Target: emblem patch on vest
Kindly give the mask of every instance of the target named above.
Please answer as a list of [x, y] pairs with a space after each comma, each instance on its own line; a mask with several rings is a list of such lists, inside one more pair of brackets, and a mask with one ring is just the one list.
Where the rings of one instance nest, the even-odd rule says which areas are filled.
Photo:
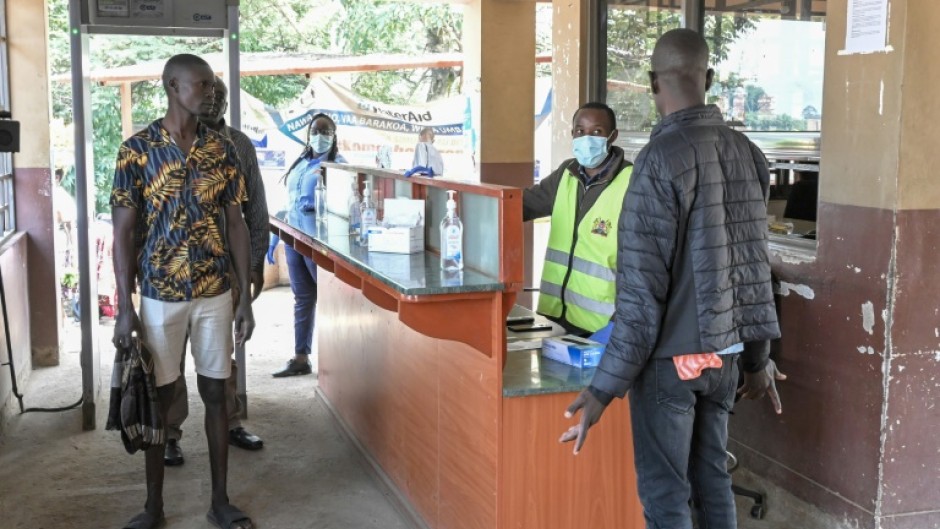
[[599, 218], [595, 218], [592, 225], [591, 233], [607, 237], [609, 231], [611, 226], [611, 221]]

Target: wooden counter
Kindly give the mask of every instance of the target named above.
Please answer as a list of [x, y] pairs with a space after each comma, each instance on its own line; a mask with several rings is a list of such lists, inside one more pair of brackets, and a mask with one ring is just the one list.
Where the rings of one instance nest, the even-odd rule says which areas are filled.
[[[319, 391], [339, 420], [425, 526], [437, 529], [509, 528], [564, 529], [580, 527], [626, 529], [643, 527], [642, 510], [636, 497], [628, 407], [625, 402], [616, 401], [591, 433], [582, 454], [573, 457], [571, 445], [559, 445], [557, 439], [571, 422], [562, 415], [586, 378], [529, 351], [506, 352], [506, 320], [522, 284], [522, 254], [521, 189], [416, 178], [401, 186], [402, 177], [369, 169], [330, 164], [328, 186], [334, 186], [345, 169], [361, 182], [367, 172], [387, 181], [377, 183], [389, 196], [407, 196], [432, 200], [442, 198], [444, 189], [458, 189], [466, 240], [498, 254], [467, 261], [480, 265], [457, 278], [442, 276], [433, 239], [443, 204], [428, 204], [427, 252], [410, 256], [392, 255], [393, 267], [387, 258], [369, 259], [369, 252], [351, 242], [344, 218], [332, 215], [324, 225], [310, 218], [289, 224], [272, 217], [272, 230], [302, 253], [311, 256], [318, 265], [318, 311]], [[482, 206], [469, 196], [475, 194], [497, 202]]]

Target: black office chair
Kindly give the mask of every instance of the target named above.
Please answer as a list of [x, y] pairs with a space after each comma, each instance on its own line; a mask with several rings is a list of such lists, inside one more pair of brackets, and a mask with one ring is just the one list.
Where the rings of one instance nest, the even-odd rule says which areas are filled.
[[[764, 498], [762, 494], [756, 491], [732, 484], [731, 488], [734, 495], [746, 497], [751, 499], [755, 502], [750, 511], [750, 516], [755, 519], [761, 520], [765, 514], [765, 509]], [[738, 460], [731, 452], [726, 450], [727, 458], [727, 469], [730, 474], [734, 472], [738, 466]], [[689, 504], [693, 513], [692, 520], [693, 529], [698, 529], [697, 519], [694, 513], [695, 506], [693, 500], [690, 500]]]
[[[752, 499], [754, 503], [750, 511], [750, 516], [755, 519], [762, 519], [765, 514], [765, 509], [764, 498], [762, 494], [756, 491], [736, 485], [732, 484], [732, 491], [734, 495], [746, 497]], [[731, 451], [726, 451], [728, 458], [728, 472], [733, 473], [738, 466], [738, 460]]]

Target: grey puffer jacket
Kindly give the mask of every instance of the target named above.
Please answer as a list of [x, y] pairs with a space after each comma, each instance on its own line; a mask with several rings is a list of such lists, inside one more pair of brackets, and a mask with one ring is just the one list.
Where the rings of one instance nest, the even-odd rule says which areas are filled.
[[752, 346], [780, 336], [773, 299], [767, 240], [766, 204], [769, 188], [769, 176], [765, 156], [742, 134], [727, 127], [717, 106], [696, 106], [668, 115], [652, 132], [650, 142], [638, 155], [619, 223], [619, 247], [616, 309], [610, 342], [592, 380], [591, 392], [623, 397], [650, 358], [667, 358], [683, 354], [720, 351], [738, 343], [751, 342], [744, 352], [745, 363], [753, 366], [765, 363], [765, 359], [747, 357], [754, 354], [766, 355], [766, 348]]

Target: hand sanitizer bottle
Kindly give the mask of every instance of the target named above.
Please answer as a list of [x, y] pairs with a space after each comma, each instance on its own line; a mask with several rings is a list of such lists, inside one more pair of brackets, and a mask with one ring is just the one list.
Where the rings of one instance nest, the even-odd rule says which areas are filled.
[[366, 182], [362, 201], [360, 205], [360, 231], [359, 242], [366, 247], [368, 244], [368, 229], [376, 225], [377, 217], [376, 205], [372, 197], [371, 184]]
[[326, 188], [324, 174], [321, 172], [317, 179], [317, 183], [314, 190], [314, 206], [316, 214], [316, 219], [319, 221], [325, 221], [327, 214], [327, 190]]
[[462, 223], [456, 213], [456, 203], [454, 199], [455, 190], [448, 190], [447, 193], [449, 197], [446, 204], [447, 212], [440, 225], [441, 243], [440, 249], [441, 255], [441, 269], [446, 272], [457, 272], [463, 270], [463, 234]]
[[354, 179], [351, 186], [351, 193], [347, 203], [349, 227], [349, 234], [359, 236], [361, 214], [360, 207], [361, 198], [360, 198], [358, 190], [358, 182]]

